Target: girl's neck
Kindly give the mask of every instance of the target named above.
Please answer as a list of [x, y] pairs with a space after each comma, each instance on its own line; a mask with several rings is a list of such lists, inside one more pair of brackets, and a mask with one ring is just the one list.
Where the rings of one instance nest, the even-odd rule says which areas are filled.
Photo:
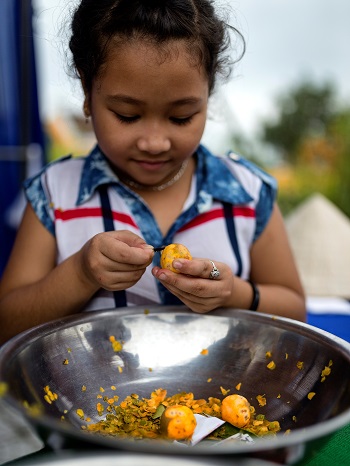
[[132, 188], [145, 202], [156, 220], [160, 230], [164, 236], [165, 236], [182, 211], [191, 189], [192, 176], [195, 171], [196, 163], [194, 157], [191, 157], [187, 165], [183, 175], [178, 181], [171, 186], [163, 190], [160, 195], [160, 191], [146, 190], [140, 190]]
[[180, 180], [183, 176], [186, 170], [189, 160], [190, 159], [186, 159], [182, 164], [180, 168], [176, 174], [168, 180], [158, 185], [148, 186], [150, 185], [144, 185], [135, 181], [131, 179], [125, 178], [122, 176], [120, 177], [121, 181], [129, 187], [135, 190], [140, 191], [149, 191], [160, 192], [172, 186]]

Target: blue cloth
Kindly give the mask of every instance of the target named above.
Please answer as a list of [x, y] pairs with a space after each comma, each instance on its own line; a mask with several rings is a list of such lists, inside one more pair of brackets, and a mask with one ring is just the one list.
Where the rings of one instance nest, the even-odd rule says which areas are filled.
[[307, 323], [321, 329], [333, 334], [349, 342], [350, 342], [350, 315], [345, 315], [333, 313], [331, 314], [318, 314], [308, 313], [307, 318]]
[[307, 323], [337, 336], [349, 342], [350, 342], [350, 301], [344, 298], [330, 297], [308, 297], [306, 301], [307, 307]]
[[32, 31], [32, 14], [31, 1], [11, 0], [0, 0], [0, 61], [1, 65], [0, 80], [0, 245], [0, 278], [8, 259], [16, 234], [16, 230], [6, 222], [6, 213], [21, 191], [23, 181], [26, 176], [26, 169], [25, 148], [32, 143], [38, 143], [43, 149], [43, 135], [39, 115], [34, 50]]

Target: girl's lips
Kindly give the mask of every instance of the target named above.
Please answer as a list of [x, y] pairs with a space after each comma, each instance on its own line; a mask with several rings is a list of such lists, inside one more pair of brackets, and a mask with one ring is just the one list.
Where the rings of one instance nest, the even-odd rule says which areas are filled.
[[149, 171], [156, 171], [162, 168], [166, 165], [167, 162], [163, 161], [152, 162], [146, 161], [136, 161], [137, 164], [143, 169]]

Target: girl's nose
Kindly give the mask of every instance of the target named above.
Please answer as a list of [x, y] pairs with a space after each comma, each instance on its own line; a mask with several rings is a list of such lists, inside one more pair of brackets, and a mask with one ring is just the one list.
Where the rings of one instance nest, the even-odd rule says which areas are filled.
[[142, 136], [138, 139], [137, 144], [139, 150], [145, 152], [155, 155], [170, 150], [171, 144], [170, 139], [159, 131], [155, 132], [149, 133]]

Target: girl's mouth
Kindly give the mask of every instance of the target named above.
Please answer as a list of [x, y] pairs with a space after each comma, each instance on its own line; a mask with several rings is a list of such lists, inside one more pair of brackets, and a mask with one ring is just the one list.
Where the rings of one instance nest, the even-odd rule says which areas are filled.
[[147, 161], [141, 160], [143, 161], [136, 161], [136, 162], [143, 170], [150, 171], [156, 171], [161, 169], [165, 166], [167, 162], [163, 161]]

